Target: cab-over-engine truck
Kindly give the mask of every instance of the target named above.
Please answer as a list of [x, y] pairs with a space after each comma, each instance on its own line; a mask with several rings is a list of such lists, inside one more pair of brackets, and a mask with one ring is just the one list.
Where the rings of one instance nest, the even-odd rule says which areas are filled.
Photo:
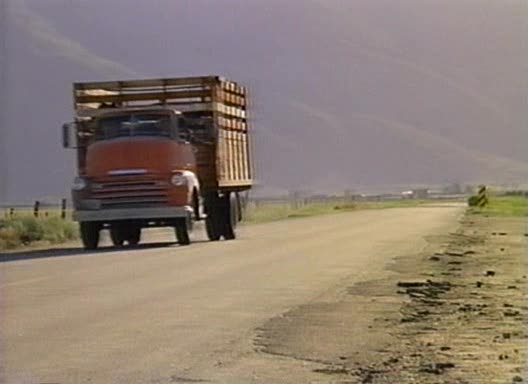
[[140, 242], [142, 228], [167, 226], [174, 227], [177, 240], [182, 246], [190, 243], [189, 233], [195, 220], [204, 220], [208, 238], [213, 241], [234, 239], [236, 223], [242, 219], [243, 198], [241, 193], [251, 188], [253, 176], [248, 125], [246, 87], [218, 76], [79, 83], [73, 84], [74, 121], [63, 125], [63, 146], [77, 149], [77, 175], [72, 186], [73, 218], [80, 223], [80, 233], [85, 250], [98, 248], [101, 229], [108, 229], [114, 246], [135, 245]]

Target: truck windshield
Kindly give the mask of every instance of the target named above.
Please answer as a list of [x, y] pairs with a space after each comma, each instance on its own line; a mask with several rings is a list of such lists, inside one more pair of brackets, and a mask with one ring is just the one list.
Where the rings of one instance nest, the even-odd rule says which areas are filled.
[[96, 140], [104, 140], [121, 137], [140, 136], [171, 137], [171, 129], [170, 118], [168, 115], [156, 114], [129, 114], [102, 118], [100, 119], [97, 127], [95, 136]]

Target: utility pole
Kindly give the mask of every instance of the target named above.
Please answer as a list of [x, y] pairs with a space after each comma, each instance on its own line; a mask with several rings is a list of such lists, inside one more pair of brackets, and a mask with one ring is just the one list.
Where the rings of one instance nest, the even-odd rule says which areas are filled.
[[8, 177], [8, 170], [7, 139], [7, 125], [8, 91], [8, 33], [8, 0], [0, 0], [0, 203], [7, 201]]

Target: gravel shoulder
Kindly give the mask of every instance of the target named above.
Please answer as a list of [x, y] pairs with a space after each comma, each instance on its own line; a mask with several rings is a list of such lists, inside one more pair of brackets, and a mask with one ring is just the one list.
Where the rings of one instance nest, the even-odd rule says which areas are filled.
[[[255, 350], [272, 357], [282, 364], [289, 358], [292, 367], [298, 367], [300, 362], [313, 373], [306, 382], [329, 383], [507, 383], [526, 382], [528, 378], [526, 362], [528, 346], [526, 295], [528, 291], [527, 229], [526, 218], [507, 218], [466, 215], [461, 219], [459, 228], [451, 233], [428, 237], [426, 248], [419, 254], [400, 257], [389, 267], [390, 273], [380, 279], [347, 285], [345, 280], [340, 288], [319, 300], [300, 306], [270, 320], [257, 330], [254, 342]], [[291, 382], [287, 377], [280, 382]]]

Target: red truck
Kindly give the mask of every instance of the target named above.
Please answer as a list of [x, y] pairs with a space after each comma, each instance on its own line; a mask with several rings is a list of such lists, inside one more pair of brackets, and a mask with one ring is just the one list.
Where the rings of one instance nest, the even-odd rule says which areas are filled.
[[142, 228], [167, 226], [174, 227], [177, 240], [182, 246], [190, 243], [189, 233], [195, 220], [204, 220], [208, 238], [213, 241], [234, 239], [236, 223], [242, 219], [243, 200], [241, 192], [249, 190], [254, 182], [248, 121], [247, 88], [218, 76], [195, 77], [77, 83], [73, 84], [74, 121], [63, 125], [63, 147], [76, 149], [78, 174], [72, 186], [73, 218], [80, 223], [80, 232], [85, 250], [98, 248], [101, 229], [108, 229], [114, 246], [135, 245], [140, 242]]

